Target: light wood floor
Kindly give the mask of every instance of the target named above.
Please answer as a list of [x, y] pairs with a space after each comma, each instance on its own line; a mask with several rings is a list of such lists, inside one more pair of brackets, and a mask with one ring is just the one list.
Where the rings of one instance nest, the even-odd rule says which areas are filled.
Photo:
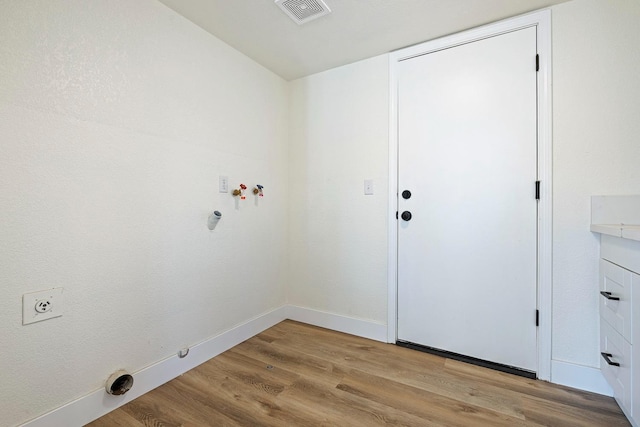
[[502, 373], [388, 344], [381, 343], [286, 320], [275, 326], [92, 423], [90, 427], [189, 426], [366, 426], [387, 425], [412, 426], [630, 426], [613, 399], [594, 394]]

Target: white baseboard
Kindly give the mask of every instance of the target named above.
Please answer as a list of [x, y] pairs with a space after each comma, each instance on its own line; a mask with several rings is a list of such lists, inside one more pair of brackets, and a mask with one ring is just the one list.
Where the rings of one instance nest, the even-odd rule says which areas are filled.
[[156, 363], [133, 374], [135, 382], [133, 387], [126, 395], [120, 396], [108, 395], [104, 389], [100, 389], [67, 404], [22, 425], [22, 427], [59, 427], [82, 426], [129, 402], [231, 348], [286, 319], [286, 307], [284, 306], [266, 313], [190, 348], [187, 356], [181, 359], [176, 355]]
[[599, 368], [596, 368], [583, 366], [556, 360], [552, 360], [551, 369], [551, 382], [557, 384], [609, 396], [613, 396], [613, 391], [606, 381]]
[[288, 305], [286, 308], [286, 314], [288, 319], [321, 327], [382, 342], [387, 342], [387, 325], [385, 324], [348, 317], [298, 306]]

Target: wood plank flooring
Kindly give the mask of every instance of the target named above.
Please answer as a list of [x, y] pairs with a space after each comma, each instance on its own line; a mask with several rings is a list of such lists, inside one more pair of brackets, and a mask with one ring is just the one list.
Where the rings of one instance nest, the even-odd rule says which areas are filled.
[[381, 343], [291, 321], [284, 321], [90, 424], [91, 427], [190, 426], [426, 426], [630, 426], [614, 399], [540, 381], [523, 378], [388, 344]]

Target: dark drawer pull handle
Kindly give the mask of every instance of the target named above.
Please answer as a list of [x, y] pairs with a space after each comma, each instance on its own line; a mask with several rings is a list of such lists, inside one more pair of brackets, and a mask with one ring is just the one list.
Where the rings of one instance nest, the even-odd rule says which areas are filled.
[[602, 291], [599, 293], [607, 299], [610, 300], [620, 300], [620, 298], [616, 296], [612, 296], [611, 292], [603, 291]]
[[620, 366], [620, 364], [611, 360], [611, 356], [612, 357], [614, 356], [610, 353], [608, 353], [602, 352], [601, 354], [603, 358], [604, 358], [608, 365], [613, 366]]

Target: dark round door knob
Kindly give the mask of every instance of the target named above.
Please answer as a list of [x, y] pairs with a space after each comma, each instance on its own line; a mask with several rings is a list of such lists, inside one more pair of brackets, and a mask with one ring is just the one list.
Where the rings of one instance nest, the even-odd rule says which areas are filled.
[[405, 211], [401, 214], [401, 218], [405, 221], [410, 221], [412, 219], [412, 215], [411, 212], [407, 211]]
[[402, 193], [402, 195], [403, 199], [407, 199], [411, 198], [411, 194], [412, 195], [410, 191], [408, 190], [404, 190]]

